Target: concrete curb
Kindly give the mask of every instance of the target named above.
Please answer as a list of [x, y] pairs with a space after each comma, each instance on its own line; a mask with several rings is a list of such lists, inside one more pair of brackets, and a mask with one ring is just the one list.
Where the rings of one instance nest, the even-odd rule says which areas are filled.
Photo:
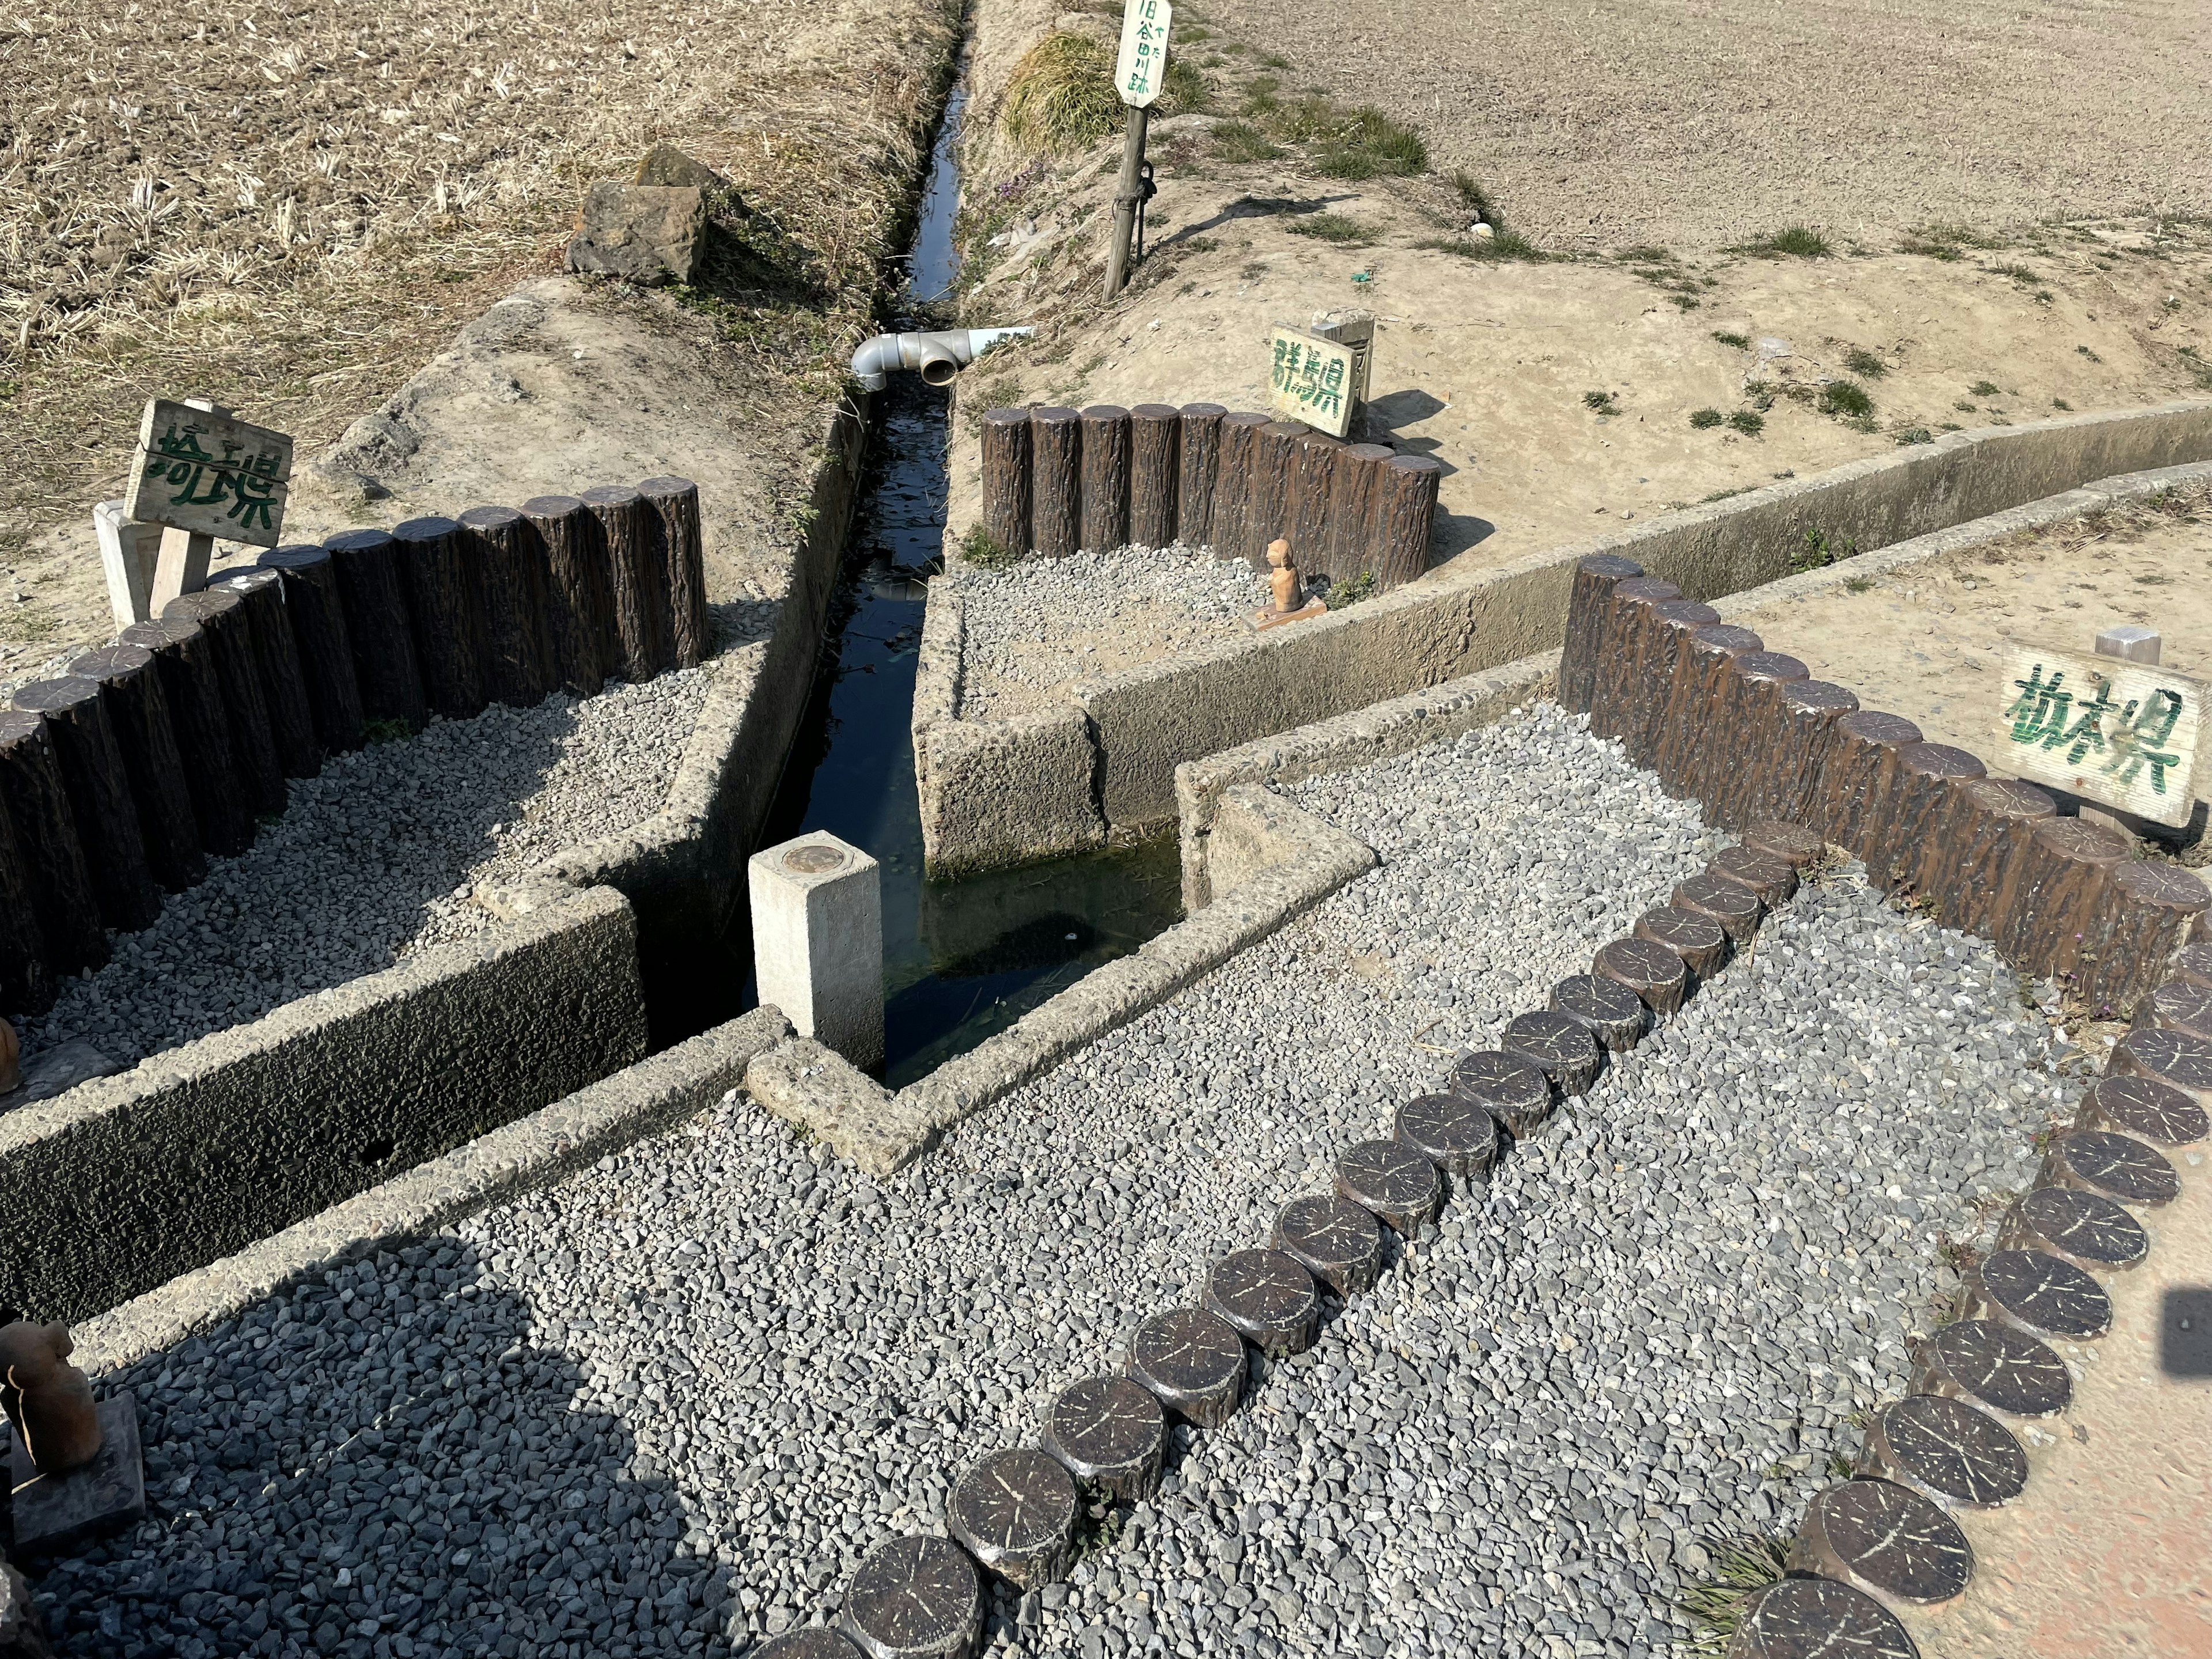
[[[2106, 479], [2212, 459], [2212, 402], [2191, 401], [1954, 434], [1565, 547], [1543, 550], [1494, 569], [1437, 575], [1296, 628], [1233, 640], [1068, 689], [1067, 704], [1089, 723], [1089, 769], [1073, 763], [1066, 727], [937, 719], [916, 730], [917, 750], [930, 754], [923, 787], [926, 850], [933, 874], [1024, 861], [1088, 846], [1059, 804], [1089, 789], [1109, 839], [1146, 832], [1176, 812], [1175, 767], [1267, 736], [1538, 654], [1559, 644], [1573, 567], [1593, 553], [1625, 554], [1694, 597], [1711, 600], [1784, 579], [1810, 535], [1828, 547], [1886, 549]], [[993, 813], [964, 818], [941, 805], [984, 794], [999, 803]]]
[[788, 1035], [789, 1026], [776, 1009], [761, 1008], [520, 1119], [229, 1256], [186, 1273], [76, 1327], [78, 1363], [91, 1371], [112, 1371], [166, 1349], [329, 1268], [441, 1231], [466, 1215], [554, 1180], [708, 1107], [738, 1085], [752, 1056]]
[[1237, 848], [1237, 883], [1221, 900], [1147, 942], [1135, 953], [1102, 966], [1000, 1033], [893, 1096], [818, 1044], [793, 1042], [760, 1058], [747, 1073], [747, 1091], [767, 1109], [804, 1127], [872, 1176], [902, 1169], [931, 1148], [941, 1133], [1187, 987], [1220, 963], [1307, 911], [1378, 862], [1367, 845], [1264, 788], [1241, 785], [1227, 790], [1216, 811], [1221, 831]]

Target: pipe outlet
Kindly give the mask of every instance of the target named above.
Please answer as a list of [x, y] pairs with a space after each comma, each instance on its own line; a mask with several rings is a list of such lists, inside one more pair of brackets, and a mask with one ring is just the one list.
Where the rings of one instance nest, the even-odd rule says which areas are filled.
[[996, 344], [1008, 339], [1030, 336], [1035, 330], [1028, 325], [1006, 328], [881, 334], [865, 342], [854, 354], [851, 367], [854, 378], [870, 392], [883, 391], [890, 371], [902, 368], [918, 371], [927, 384], [942, 386], [950, 383], [962, 368]]

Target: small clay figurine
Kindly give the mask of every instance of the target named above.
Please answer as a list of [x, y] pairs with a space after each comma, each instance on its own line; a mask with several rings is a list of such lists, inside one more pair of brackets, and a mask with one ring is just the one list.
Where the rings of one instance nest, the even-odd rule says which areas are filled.
[[67, 1327], [19, 1322], [0, 1329], [0, 1402], [35, 1468], [43, 1475], [55, 1475], [87, 1463], [99, 1452], [102, 1437], [88, 1379], [81, 1370], [66, 1363], [75, 1346]]
[[21, 1078], [19, 1061], [20, 1044], [13, 1027], [5, 1019], [0, 1019], [0, 1097], [10, 1093], [21, 1086]]
[[1278, 538], [1268, 544], [1267, 555], [1271, 568], [1274, 613], [1279, 616], [1286, 616], [1300, 609], [1304, 602], [1297, 571], [1289, 562], [1290, 550], [1286, 539]]

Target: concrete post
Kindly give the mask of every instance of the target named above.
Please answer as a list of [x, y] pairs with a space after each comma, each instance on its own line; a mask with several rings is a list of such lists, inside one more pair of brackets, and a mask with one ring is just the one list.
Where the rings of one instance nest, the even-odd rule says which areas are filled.
[[751, 857], [748, 869], [757, 979], [760, 1001], [779, 1008], [798, 1030], [863, 1069], [879, 1066], [884, 1057], [880, 870], [877, 861], [834, 836], [817, 831], [763, 850]]
[[151, 618], [150, 599], [163, 528], [157, 525], [141, 524], [125, 519], [122, 501], [97, 503], [94, 510], [94, 524], [112, 610], [118, 629]]
[[2138, 664], [2154, 665], [2160, 664], [2162, 640], [2158, 630], [2134, 625], [2122, 625], [2106, 629], [2096, 637], [2095, 648], [2099, 654], [2112, 656]]

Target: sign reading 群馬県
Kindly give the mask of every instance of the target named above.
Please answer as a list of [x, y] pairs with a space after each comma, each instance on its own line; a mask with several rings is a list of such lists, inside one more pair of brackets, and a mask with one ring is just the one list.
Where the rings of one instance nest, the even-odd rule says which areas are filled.
[[2020, 647], [2008, 658], [1992, 769], [2065, 790], [2093, 801], [2166, 825], [2185, 826], [2192, 813], [2204, 690], [2198, 681], [2155, 665]]
[[1164, 74], [1172, 11], [1169, 0], [1126, 0], [1123, 27], [1115, 72], [1115, 86], [1121, 101], [1132, 107], [1148, 107], [1159, 95]]
[[181, 403], [156, 398], [147, 404], [123, 513], [127, 520], [258, 546], [278, 545], [293, 459], [293, 440], [286, 434]]
[[1356, 397], [1356, 353], [1352, 346], [1279, 324], [1273, 333], [1269, 384], [1272, 409], [1338, 438], [1346, 437]]

